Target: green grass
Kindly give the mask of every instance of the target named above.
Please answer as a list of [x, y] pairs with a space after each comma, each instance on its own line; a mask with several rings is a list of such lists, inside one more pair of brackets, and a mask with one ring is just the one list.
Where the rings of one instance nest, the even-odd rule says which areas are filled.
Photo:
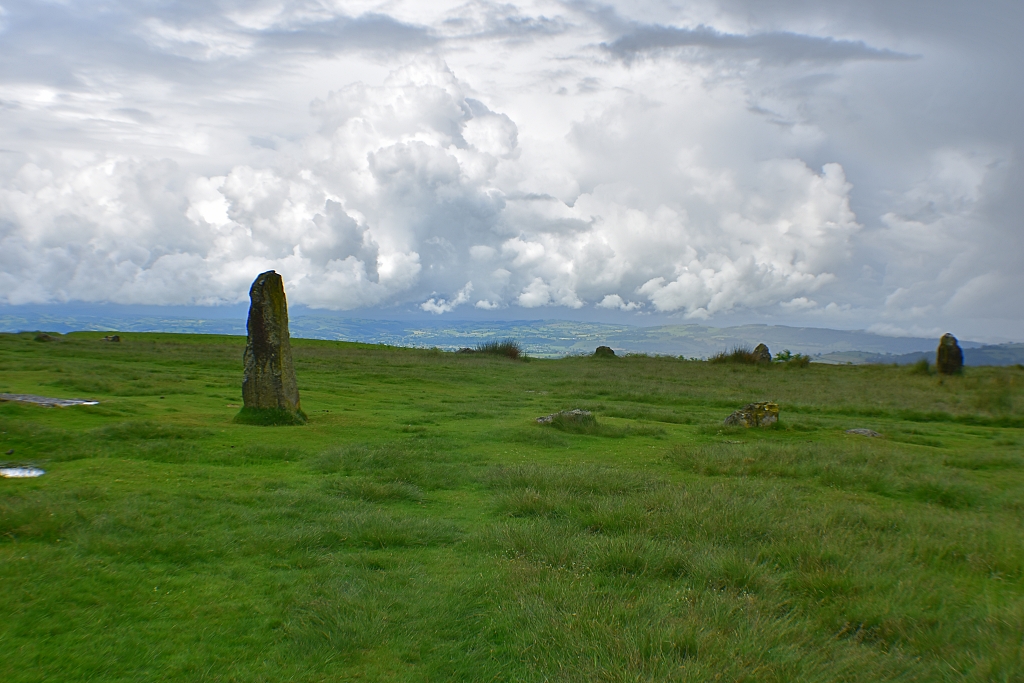
[[[46, 468], [41, 479], [0, 481], [0, 680], [374, 681], [1015, 681], [1024, 679], [1024, 378], [1018, 368], [966, 368], [964, 376], [944, 377], [898, 367], [714, 364], [635, 355], [602, 364], [585, 357], [513, 363], [501, 356], [292, 340], [306, 425], [258, 426], [238, 423], [243, 338], [124, 333], [120, 345], [98, 341], [105, 333], [75, 333], [43, 344], [26, 335], [0, 335], [0, 391], [98, 399], [99, 406], [56, 409], [0, 402], [0, 459]], [[780, 403], [781, 422], [772, 429], [725, 428], [721, 420], [741, 405], [766, 399]], [[592, 425], [537, 425], [535, 417], [577, 407], [594, 412]], [[882, 439], [845, 434], [853, 426], [875, 429]]]

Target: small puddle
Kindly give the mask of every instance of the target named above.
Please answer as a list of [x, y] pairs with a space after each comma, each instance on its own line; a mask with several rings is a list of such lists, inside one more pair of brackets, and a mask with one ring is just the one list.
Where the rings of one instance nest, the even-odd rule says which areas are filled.
[[7, 478], [29, 478], [38, 477], [44, 474], [44, 470], [33, 467], [6, 467], [4, 468], [0, 468], [0, 476]]
[[98, 405], [98, 401], [78, 399], [65, 399], [55, 398], [26, 394], [16, 394], [0, 393], [0, 401], [11, 401], [34, 404], [49, 407], [67, 407], [81, 405]]

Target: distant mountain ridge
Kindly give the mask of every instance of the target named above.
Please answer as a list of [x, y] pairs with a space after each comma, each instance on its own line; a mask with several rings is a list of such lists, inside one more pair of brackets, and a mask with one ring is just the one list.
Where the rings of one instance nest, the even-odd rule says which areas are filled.
[[[512, 337], [520, 342], [531, 356], [550, 357], [591, 353], [599, 345], [608, 345], [620, 353], [642, 353], [702, 358], [740, 346], [752, 347], [765, 342], [774, 354], [784, 349], [808, 355], [823, 363], [911, 363], [922, 357], [933, 357], [937, 339], [910, 337], [888, 337], [864, 331], [763, 325], [748, 325], [720, 328], [692, 324], [645, 327], [626, 325], [548, 320], [498, 322], [454, 321], [403, 322], [345, 318], [331, 315], [297, 314], [291, 321], [292, 337], [352, 341], [414, 347], [436, 347], [448, 350], [474, 346], [483, 341]], [[245, 318], [210, 318], [98, 315], [66, 316], [30, 315], [4, 315], [0, 310], [0, 331], [39, 330], [63, 332], [82, 330], [133, 332], [165, 332], [245, 335]], [[983, 345], [972, 341], [961, 341], [968, 365], [991, 364], [1006, 365], [1024, 363], [1024, 344]]]

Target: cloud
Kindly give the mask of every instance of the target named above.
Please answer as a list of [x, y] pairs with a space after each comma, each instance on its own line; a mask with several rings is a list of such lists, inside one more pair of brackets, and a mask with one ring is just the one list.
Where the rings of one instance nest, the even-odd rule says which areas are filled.
[[339, 310], [380, 307], [405, 311], [549, 309], [603, 317], [674, 316], [713, 320], [944, 327], [961, 322], [1003, 334], [1024, 333], [1024, 304], [1000, 294], [1022, 288], [1021, 169], [1019, 42], [1008, 28], [1019, 11], [847, 0], [820, 5], [719, 0], [684, 5], [568, 2], [428, 4], [238, 1], [158, 5], [113, 1], [99, 14], [75, 3], [4, 2], [5, 50], [0, 56], [0, 303], [63, 301], [178, 304], [243, 302], [252, 276], [270, 267], [284, 274], [291, 302]]
[[776, 31], [746, 35], [725, 33], [704, 25], [693, 28], [683, 28], [672, 26], [635, 24], [625, 33], [609, 43], [602, 43], [601, 47], [618, 58], [631, 59], [639, 55], [654, 53], [680, 48], [697, 48], [715, 52], [724, 52], [743, 58], [764, 60], [770, 62], [787, 63], [800, 61], [809, 62], [837, 62], [871, 60], [909, 60], [917, 57], [890, 50], [871, 47], [863, 41], [842, 40], [784, 31]]
[[608, 294], [595, 306], [599, 308], [612, 310], [633, 311], [642, 308], [643, 304], [636, 302], [628, 302], [622, 299], [622, 297], [616, 294]]
[[[453, 299], [449, 300], [441, 298], [436, 299], [432, 297], [420, 305], [421, 310], [436, 314], [441, 314], [450, 312], [459, 306], [469, 301], [470, 295], [473, 290], [472, 282], [467, 282], [465, 286], [461, 289]], [[488, 307], [479, 305], [486, 302], [478, 302], [477, 306], [481, 308], [486, 308]]]

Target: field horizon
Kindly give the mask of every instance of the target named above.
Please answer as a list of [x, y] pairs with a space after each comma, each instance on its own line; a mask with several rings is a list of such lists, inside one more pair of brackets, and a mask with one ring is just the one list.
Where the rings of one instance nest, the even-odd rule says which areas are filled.
[[[653, 356], [506, 359], [485, 355], [297, 338], [292, 340], [301, 401], [310, 422], [303, 426], [259, 427], [232, 422], [240, 407], [243, 336], [124, 332], [121, 343], [101, 341], [106, 332], [73, 332], [54, 342], [37, 342], [32, 334], [0, 334], [0, 392], [95, 399], [100, 405], [57, 409], [0, 401], [0, 459], [47, 470], [40, 479], [0, 479], [1, 674], [2, 680], [375, 681], [484, 680], [513, 681], [1016, 681], [1024, 675], [1024, 372], [1016, 366], [966, 368], [962, 376], [940, 377], [919, 366], [735, 365]], [[768, 430], [723, 427], [723, 419], [744, 404], [765, 399], [780, 404], [780, 422]], [[574, 408], [590, 410], [597, 422], [583, 426], [537, 424], [536, 417]], [[881, 438], [848, 434], [852, 428], [874, 429]]]
[[[419, 319], [415, 320], [350, 318], [301, 308], [292, 312], [290, 329], [293, 337], [448, 350], [509, 337], [519, 340], [533, 357], [552, 358], [592, 353], [597, 346], [608, 345], [620, 353], [638, 353], [703, 358], [741, 346], [752, 347], [765, 342], [775, 354], [784, 350], [811, 356], [815, 362], [841, 364], [895, 363], [909, 364], [934, 353], [939, 337], [892, 337], [865, 331], [781, 325], [751, 324], [720, 327], [679, 323], [646, 325], [544, 319], [504, 320]], [[87, 314], [45, 314], [46, 307], [31, 307], [24, 310], [0, 307], [0, 332], [39, 331], [66, 333], [74, 331], [145, 332], [245, 335], [245, 310], [232, 306], [207, 317], [182, 315], [178, 308], [159, 316], [157, 307], [141, 307], [130, 314], [100, 308]], [[985, 344], [961, 337], [966, 365], [1013, 365], [1024, 362], [1024, 343]]]

